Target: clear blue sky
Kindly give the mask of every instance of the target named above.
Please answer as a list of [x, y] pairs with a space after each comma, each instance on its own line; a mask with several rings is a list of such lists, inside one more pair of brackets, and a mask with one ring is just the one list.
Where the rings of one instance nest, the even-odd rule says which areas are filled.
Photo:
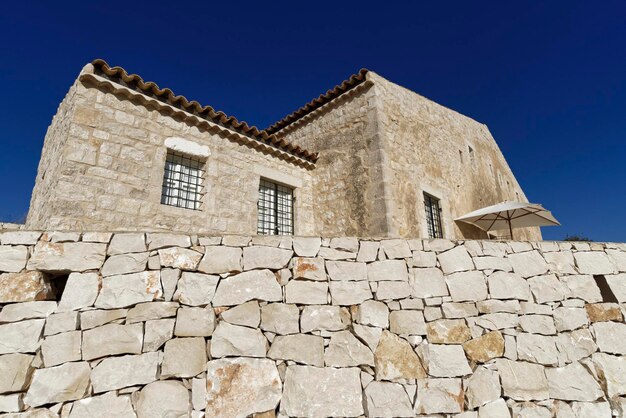
[[191, 98], [261, 127], [266, 127], [363, 67], [488, 125], [530, 201], [541, 203], [553, 211], [564, 226], [543, 229], [545, 239], [560, 239], [569, 234], [582, 234], [598, 241], [626, 241], [626, 3], [617, 0], [596, 2], [567, 1], [557, 2], [408, 2], [402, 6], [389, 2], [235, 2], [95, 2], [8, 2], [0, 15], [0, 82], [2, 94], [0, 117], [0, 221], [17, 220], [27, 212], [45, 131], [58, 105], [84, 64], [98, 57]]

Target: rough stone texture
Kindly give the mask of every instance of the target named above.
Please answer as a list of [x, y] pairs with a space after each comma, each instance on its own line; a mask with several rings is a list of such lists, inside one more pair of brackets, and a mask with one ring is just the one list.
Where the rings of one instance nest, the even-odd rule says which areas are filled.
[[211, 356], [215, 358], [217, 357], [236, 356], [261, 357], [265, 357], [267, 350], [267, 340], [259, 330], [229, 324], [225, 322], [220, 322], [216, 328], [212, 336], [211, 349]]
[[378, 382], [374, 381], [367, 386], [364, 392], [366, 400], [366, 415], [373, 417], [414, 417], [412, 403], [401, 384], [385, 382]]
[[427, 336], [430, 343], [439, 344], [461, 344], [471, 339], [471, 335], [470, 330], [464, 320], [460, 319], [456, 320], [439, 320], [427, 323]]
[[600, 351], [608, 353], [626, 355], [626, 324], [610, 322], [600, 322], [594, 324], [592, 328], [596, 338], [596, 343]]
[[325, 304], [328, 300], [328, 283], [321, 283], [296, 280], [291, 280], [285, 287], [285, 300], [287, 303], [308, 304]]
[[86, 395], [89, 386], [91, 369], [88, 363], [84, 362], [79, 362], [75, 363], [68, 363], [58, 366], [35, 370], [32, 382], [24, 398], [24, 403], [29, 406], [34, 407], [50, 403], [54, 403], [80, 399]]
[[267, 356], [272, 359], [293, 361], [297, 363], [320, 367], [324, 367], [324, 340], [322, 337], [305, 334], [291, 334], [293, 335], [276, 336], [269, 351], [268, 350]]
[[280, 376], [274, 362], [266, 359], [235, 358], [214, 360], [207, 363], [207, 401], [205, 413], [206, 417], [244, 417], [257, 413], [274, 410], [281, 399], [282, 387]]
[[453, 249], [438, 254], [437, 257], [441, 266], [441, 268], [444, 274], [448, 274], [456, 272], [465, 271], [474, 269], [474, 264], [466, 249], [462, 246], [458, 246]]
[[27, 319], [47, 318], [51, 314], [57, 309], [57, 303], [54, 301], [35, 301], [31, 302], [25, 302], [5, 305], [0, 312], [0, 323], [15, 322]]
[[408, 281], [408, 275], [405, 261], [401, 260], [386, 260], [382, 261], [376, 261], [367, 265], [367, 276], [369, 281]]
[[317, 237], [294, 237], [293, 242], [293, 248], [296, 255], [300, 257], [315, 257], [319, 251], [321, 244], [321, 238]]
[[5, 324], [0, 326], [0, 334], [3, 338], [0, 338], [0, 354], [17, 353], [34, 353], [39, 347], [39, 342], [45, 322], [47, 322], [43, 319], [32, 319], [19, 322]]
[[154, 302], [152, 303], [141, 303], [128, 310], [126, 317], [126, 323], [128, 324], [163, 318], [176, 316], [177, 310], [180, 304], [173, 302]]
[[326, 366], [337, 367], [350, 367], [364, 365], [374, 366], [374, 356], [371, 350], [357, 339], [351, 332], [346, 330], [337, 332], [332, 334], [329, 344], [324, 355], [324, 362]]
[[342, 369], [330, 368], [316, 368], [308, 366], [300, 366], [294, 365], [287, 368], [282, 398], [281, 407], [289, 416], [330, 416], [357, 417], [363, 413], [361, 386], [358, 368], [346, 368]]
[[0, 245], [0, 272], [19, 272], [25, 268], [28, 258], [28, 247], [24, 246], [16, 246]]
[[34, 247], [34, 252], [28, 263], [28, 270], [53, 271], [64, 271], [83, 272], [87, 270], [98, 269], [102, 267], [104, 261], [107, 244], [89, 243], [52, 243], [41, 241]]
[[516, 274], [503, 272], [495, 272], [488, 277], [488, 285], [491, 298], [498, 299], [508, 299], [529, 300], [531, 296], [529, 286], [527, 281]]
[[604, 252], [596, 251], [591, 252], [578, 252], [574, 253], [574, 257], [578, 270], [582, 274], [595, 274], [600, 275], [618, 273], [615, 266]]
[[606, 280], [611, 290], [619, 303], [626, 303], [626, 274], [618, 274], [611, 276], [605, 276]]
[[600, 386], [587, 370], [580, 364], [576, 362], [564, 367], [554, 368], [549, 368], [545, 371], [548, 383], [550, 398], [571, 401], [593, 401], [605, 395]]
[[217, 276], [196, 273], [184, 272], [179, 280], [177, 288], [173, 296], [173, 300], [176, 300], [183, 304], [193, 306], [202, 306], [211, 303], [214, 297], [218, 283], [219, 277]]
[[149, 254], [147, 251], [142, 253], [134, 253], [122, 254], [109, 257], [105, 262], [102, 269], [102, 276], [108, 276], [117, 275], [140, 272], [145, 270], [148, 262]]
[[318, 281], [326, 281], [326, 276], [325, 263], [324, 259], [320, 257], [316, 258], [297, 257], [293, 259], [293, 275], [295, 279], [304, 279]]
[[83, 359], [90, 360], [102, 357], [120, 354], [139, 354], [142, 352], [143, 340], [143, 324], [137, 323], [138, 324], [127, 325], [109, 324], [88, 330], [83, 332], [83, 338], [82, 347]]
[[163, 362], [161, 366], [161, 376], [164, 378], [172, 377], [187, 378], [196, 376], [204, 371], [207, 359], [205, 339], [201, 338], [175, 338], [166, 342], [164, 352]]
[[369, 300], [360, 304], [357, 316], [355, 318], [358, 323], [365, 325], [369, 325], [383, 328], [387, 328], [389, 324], [389, 309], [385, 303]]
[[121, 418], [131, 418], [136, 417], [131, 401], [130, 396], [118, 396], [113, 392], [109, 392], [103, 395], [87, 398], [74, 402], [70, 413], [69, 418], [107, 418], [113, 416]]
[[601, 382], [608, 396], [613, 397], [622, 395], [626, 395], [626, 357], [620, 356], [615, 356], [603, 353], [594, 353], [592, 356], [592, 360]]
[[326, 269], [331, 280], [348, 281], [368, 280], [367, 274], [366, 263], [358, 262], [334, 261], [328, 261], [326, 264]]
[[545, 336], [536, 334], [524, 333], [520, 333], [517, 337], [517, 352], [519, 360], [524, 360], [535, 363], [554, 366], [558, 365], [559, 359], [559, 354], [555, 342], [555, 338], [551, 336]]
[[111, 256], [120, 254], [144, 252], [147, 250], [145, 238], [145, 234], [141, 233], [115, 233], [113, 236], [107, 250], [107, 254]]
[[462, 347], [458, 345], [450, 345], [432, 344], [429, 346], [428, 363], [428, 372], [430, 376], [441, 377], [454, 377], [467, 375], [473, 373], [469, 365]]
[[160, 381], [153, 382], [145, 386], [139, 393], [136, 403], [137, 418], [162, 417], [176, 417], [187, 416], [189, 412], [190, 397], [189, 392], [182, 383], [171, 381]]
[[132, 386], [137, 385], [144, 385], [157, 380], [157, 369], [160, 363], [162, 354], [156, 352], [153, 352], [140, 355], [130, 355], [118, 357], [113, 357], [104, 359], [94, 367], [91, 373], [91, 382], [94, 393], [100, 393]]
[[152, 301], [158, 298], [162, 295], [162, 289], [160, 279], [160, 273], [152, 271], [124, 275], [106, 277], [102, 279], [102, 288], [95, 303], [95, 307], [107, 309], [121, 308], [131, 306], [138, 303]]
[[202, 337], [207, 337], [211, 335], [215, 327], [216, 318], [212, 307], [209, 306], [205, 308], [180, 308], [177, 313], [174, 334], [179, 337], [193, 337], [197, 336]]
[[202, 258], [203, 254], [193, 250], [189, 249], [174, 247], [171, 248], [159, 249], [158, 253], [160, 261], [162, 267], [167, 267], [176, 268], [185, 271], [192, 271], [196, 269]]
[[33, 355], [21, 354], [9, 354], [0, 356], [0, 393], [17, 392], [27, 388], [34, 367], [31, 367], [34, 357]]
[[537, 250], [510, 254], [508, 257], [512, 265], [514, 272], [526, 278], [543, 274], [549, 270], [549, 266]]
[[0, 274], [0, 303], [22, 302], [44, 300], [52, 298], [52, 289], [50, 283], [40, 271], [28, 271], [20, 273], [12, 273]]
[[481, 272], [474, 271], [470, 272], [463, 272], [451, 274], [445, 277], [453, 302], [474, 301], [478, 301], [487, 299], [488, 292], [483, 273]]
[[420, 414], [447, 413], [460, 413], [463, 409], [463, 391], [461, 379], [423, 379], [418, 381], [417, 397], [415, 403], [415, 413]]
[[45, 338], [41, 345], [41, 351], [45, 367], [50, 367], [62, 364], [68, 362], [77, 361], [81, 360], [81, 331], [73, 331], [54, 335]]
[[484, 363], [494, 358], [501, 357], [504, 352], [504, 339], [499, 331], [491, 331], [463, 344], [463, 347], [469, 359], [477, 362]]
[[244, 270], [249, 270], [261, 268], [278, 269], [285, 267], [291, 258], [293, 253], [291, 250], [260, 246], [253, 246], [243, 248], [243, 262]]
[[299, 318], [300, 312], [296, 305], [279, 303], [274, 303], [263, 306], [261, 309], [261, 329], [281, 335], [297, 333], [300, 331]]
[[340, 282], [332, 281], [329, 283], [329, 287], [332, 303], [334, 305], [342, 305], [344, 306], [357, 305], [372, 298], [373, 296], [368, 282], [358, 282], [342, 281]]
[[389, 317], [390, 325], [390, 331], [397, 334], [412, 335], [425, 335], [427, 331], [423, 313], [421, 311], [413, 310], [415, 311], [408, 310], [406, 311], [395, 311], [391, 312]]
[[500, 379], [497, 371], [491, 370], [485, 367], [477, 367], [472, 376], [466, 379], [464, 383], [466, 400], [468, 408], [473, 409], [481, 406], [489, 402], [497, 400], [501, 395], [501, 390]]
[[88, 307], [93, 305], [98, 295], [101, 283], [100, 278], [97, 273], [74, 273], [70, 274], [58, 308], [59, 311], [70, 310], [77, 310], [83, 308]]
[[213, 306], [230, 306], [244, 303], [250, 300], [277, 301], [282, 301], [282, 290], [276, 279], [275, 275], [269, 270], [259, 270], [246, 272], [221, 280], [217, 288], [213, 301]]
[[238, 325], [247, 326], [253, 328], [258, 328], [261, 321], [259, 303], [256, 301], [250, 301], [240, 305], [229, 309], [221, 313], [222, 319], [234, 325]]
[[443, 296], [449, 296], [448, 289], [442, 273], [438, 268], [411, 269], [412, 274], [409, 278], [409, 282], [411, 286], [413, 296], [419, 298], [423, 298]]
[[161, 320], [156, 320], [146, 321], [145, 326], [145, 331], [143, 347], [143, 352], [155, 351], [159, 349], [162, 345], [173, 337], [174, 330], [176, 319], [163, 319]]
[[207, 246], [203, 257], [198, 266], [198, 271], [209, 274], [218, 274], [230, 272], [238, 272], [242, 271], [242, 257], [243, 253], [241, 248], [220, 246]]
[[376, 380], [411, 379], [420, 379], [426, 377], [426, 373], [417, 355], [413, 350], [408, 342], [394, 334], [384, 330], [374, 354], [376, 376]]
[[497, 366], [500, 376], [504, 395], [516, 400], [524, 401], [537, 400], [544, 400], [549, 398], [549, 391], [548, 382], [544, 372], [545, 368], [540, 365], [529, 363], [512, 361], [505, 359], [498, 359]]

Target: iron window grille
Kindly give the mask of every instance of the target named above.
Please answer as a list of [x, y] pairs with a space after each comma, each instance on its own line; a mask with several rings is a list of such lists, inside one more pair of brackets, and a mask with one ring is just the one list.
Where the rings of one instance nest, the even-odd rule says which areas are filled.
[[424, 192], [424, 197], [426, 217], [427, 222], [428, 234], [430, 238], [443, 238], [442, 228], [441, 223], [441, 209], [440, 204], [438, 199]]
[[172, 151], [168, 151], [166, 159], [163, 180], [161, 202], [162, 204], [194, 210], [200, 210], [201, 201], [202, 181], [205, 172], [204, 167], [205, 161], [179, 153]]
[[294, 201], [292, 188], [261, 179], [259, 189], [258, 213], [257, 234], [262, 235], [293, 235], [293, 201]]

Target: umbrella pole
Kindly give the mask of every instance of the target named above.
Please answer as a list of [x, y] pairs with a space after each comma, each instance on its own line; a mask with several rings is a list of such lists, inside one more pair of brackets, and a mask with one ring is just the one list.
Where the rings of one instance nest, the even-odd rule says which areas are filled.
[[510, 234], [510, 239], [513, 240], [513, 236], [511, 220], [510, 217], [508, 221]]

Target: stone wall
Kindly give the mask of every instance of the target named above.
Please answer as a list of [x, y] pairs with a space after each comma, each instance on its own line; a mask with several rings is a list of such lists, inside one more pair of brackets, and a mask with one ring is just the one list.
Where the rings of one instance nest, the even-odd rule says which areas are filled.
[[626, 416], [626, 245], [606, 243], [455, 241], [431, 240], [223, 236], [213, 237], [150, 233], [92, 233], [9, 231], [0, 234], [0, 412], [9, 417], [163, 417], [168, 416], [219, 417], [357, 417], [582, 417], [605, 418]]
[[[263, 177], [295, 188], [295, 234], [306, 235], [315, 233], [311, 189], [311, 176], [308, 168], [289, 162], [240, 141], [236, 133], [197, 118], [105, 79], [94, 81], [94, 75], [83, 72], [60, 107], [46, 136], [26, 226], [31, 229], [76, 230], [141, 230], [210, 233], [256, 233], [259, 180]], [[209, 148], [200, 210], [190, 210], [161, 204], [163, 175], [167, 150], [166, 139], [181, 138]]]

